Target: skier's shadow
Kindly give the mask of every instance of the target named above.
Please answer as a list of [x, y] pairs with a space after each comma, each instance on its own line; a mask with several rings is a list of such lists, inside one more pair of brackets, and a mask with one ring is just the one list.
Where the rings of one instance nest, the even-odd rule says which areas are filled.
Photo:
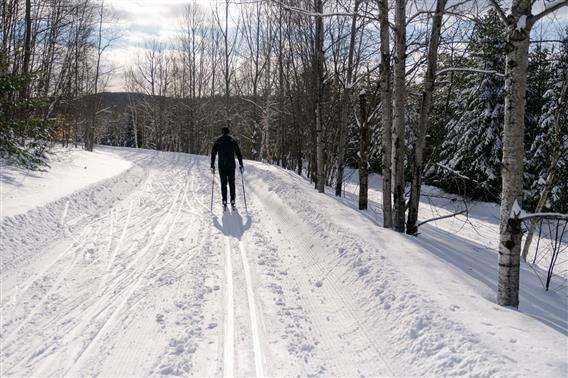
[[243, 223], [243, 218], [240, 213], [236, 209], [232, 213], [228, 211], [224, 212], [221, 219], [222, 223], [220, 223], [218, 217], [214, 216], [213, 220], [215, 227], [221, 231], [225, 235], [234, 237], [240, 240], [245, 232], [250, 228], [252, 221], [251, 217], [248, 214], [246, 217], [246, 221], [247, 222]]

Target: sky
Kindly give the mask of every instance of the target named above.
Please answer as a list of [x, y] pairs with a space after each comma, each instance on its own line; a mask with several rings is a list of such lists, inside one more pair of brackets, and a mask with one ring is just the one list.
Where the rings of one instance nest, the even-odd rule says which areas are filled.
[[[124, 91], [124, 73], [136, 62], [137, 56], [143, 54], [146, 43], [157, 40], [167, 44], [176, 42], [181, 14], [188, 4], [197, 4], [207, 11], [215, 6], [224, 4], [224, 0], [104, 0], [115, 19], [108, 26], [112, 34], [120, 36], [105, 53], [105, 62], [112, 67], [112, 76], [105, 91]], [[235, 13], [237, 5], [232, 5], [233, 11]]]
[[[108, 66], [112, 68], [112, 73], [106, 91], [124, 91], [124, 74], [136, 61], [137, 56], [144, 53], [145, 44], [153, 40], [158, 40], [165, 43], [171, 43], [175, 41], [181, 14], [187, 4], [198, 4], [207, 10], [224, 4], [224, 0], [105, 0], [105, 3], [117, 18], [108, 26], [112, 34], [120, 36], [105, 53], [103, 58]], [[565, 7], [550, 18], [543, 20], [533, 32], [542, 36], [558, 37], [559, 27], [568, 25], [568, 7]], [[546, 0], [538, 0], [533, 9], [535, 13], [541, 9]], [[238, 5], [234, 4], [231, 11], [234, 18], [238, 17]], [[422, 0], [430, 3], [433, 0]], [[234, 0], [235, 3], [242, 0]]]

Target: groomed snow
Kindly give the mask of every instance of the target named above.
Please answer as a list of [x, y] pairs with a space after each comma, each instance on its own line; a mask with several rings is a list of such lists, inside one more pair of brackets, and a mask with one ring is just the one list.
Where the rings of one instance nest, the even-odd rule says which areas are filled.
[[[496, 221], [492, 205], [478, 205], [470, 214], [475, 232], [451, 219], [424, 226], [418, 239], [378, 227], [380, 200], [376, 176], [371, 182], [371, 211], [356, 211], [356, 197], [348, 191], [345, 199], [317, 193], [309, 182], [290, 171], [260, 163], [244, 163], [249, 214], [245, 213], [239, 189], [238, 212], [221, 213], [217, 178], [215, 185], [215, 207], [210, 212], [211, 176], [207, 157], [139, 150], [101, 148], [134, 163], [130, 170], [21, 216], [2, 218], [0, 241], [1, 258], [10, 261], [0, 275], [2, 288], [1, 293], [0, 375], [5, 376], [415, 376], [567, 376], [567, 297], [564, 291], [545, 293], [534, 275], [522, 268], [521, 306], [519, 311], [498, 306], [493, 301], [497, 260], [492, 248]], [[24, 237], [28, 227], [40, 229], [56, 218], [51, 240]], [[435, 197], [420, 218], [451, 211]], [[5, 247], [9, 243], [16, 252], [24, 251], [25, 259]]]
[[12, 216], [25, 213], [29, 210], [42, 206], [78, 191], [90, 185], [115, 176], [125, 171], [131, 167], [132, 163], [119, 157], [111, 152], [97, 150], [91, 153], [80, 149], [57, 149], [50, 163], [51, 167], [46, 171], [25, 171], [6, 166], [1, 166], [0, 181], [0, 216]]

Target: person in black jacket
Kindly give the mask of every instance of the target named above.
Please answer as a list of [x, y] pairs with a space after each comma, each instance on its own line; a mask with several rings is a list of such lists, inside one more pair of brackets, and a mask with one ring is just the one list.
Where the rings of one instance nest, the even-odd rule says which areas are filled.
[[216, 155], [219, 154], [218, 164], [221, 183], [221, 187], [223, 206], [226, 207], [227, 203], [227, 183], [229, 184], [231, 205], [235, 206], [235, 171], [236, 167], [235, 160], [235, 153], [240, 165], [241, 174], [244, 170], [242, 156], [237, 141], [230, 136], [230, 131], [228, 127], [222, 127], [222, 136], [217, 139], [213, 146], [211, 154], [211, 169], [214, 174], [215, 170], [215, 163]]

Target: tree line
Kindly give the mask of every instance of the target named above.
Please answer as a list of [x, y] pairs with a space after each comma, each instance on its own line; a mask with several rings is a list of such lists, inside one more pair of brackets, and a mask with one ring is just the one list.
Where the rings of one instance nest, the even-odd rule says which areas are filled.
[[0, 132], [0, 153], [3, 158], [30, 167], [36, 167], [47, 162], [46, 153], [51, 142], [61, 140], [84, 143], [86, 149], [92, 150], [95, 138], [94, 130], [97, 108], [96, 100], [78, 107], [77, 101], [87, 95], [99, 93], [104, 87], [104, 80], [108, 80], [101, 58], [104, 51], [109, 47], [112, 40], [105, 25], [110, 19], [105, 3], [91, 0], [56, 0], [42, 1], [20, 0], [5, 0], [0, 9], [0, 36], [2, 43], [0, 49], [0, 121], [2, 125]]
[[222, 126], [230, 126], [239, 139], [246, 158], [275, 163], [309, 177], [319, 192], [331, 185], [341, 197], [346, 167], [358, 168], [360, 210], [368, 208], [368, 173], [383, 174], [383, 225], [416, 236], [422, 185], [424, 181], [464, 196], [501, 202], [499, 304], [518, 305], [518, 272], [522, 235], [514, 214], [521, 206], [530, 211], [568, 212], [568, 113], [566, 89], [568, 85], [568, 30], [557, 28], [535, 37], [542, 19], [567, 5], [568, 1], [542, 2], [542, 7], [529, 0], [488, 1], [336, 0], [275, 0], [214, 3], [211, 7], [189, 3], [178, 19], [178, 38], [170, 43], [149, 40], [124, 76], [125, 93], [120, 108], [104, 102], [101, 57], [114, 38], [103, 29], [109, 14], [103, 2], [54, 0], [37, 3], [7, 0], [2, 9], [2, 45], [0, 66], [2, 78], [2, 118], [1, 153], [25, 161], [38, 161], [50, 142], [83, 143], [88, 150], [98, 143], [205, 154]]

